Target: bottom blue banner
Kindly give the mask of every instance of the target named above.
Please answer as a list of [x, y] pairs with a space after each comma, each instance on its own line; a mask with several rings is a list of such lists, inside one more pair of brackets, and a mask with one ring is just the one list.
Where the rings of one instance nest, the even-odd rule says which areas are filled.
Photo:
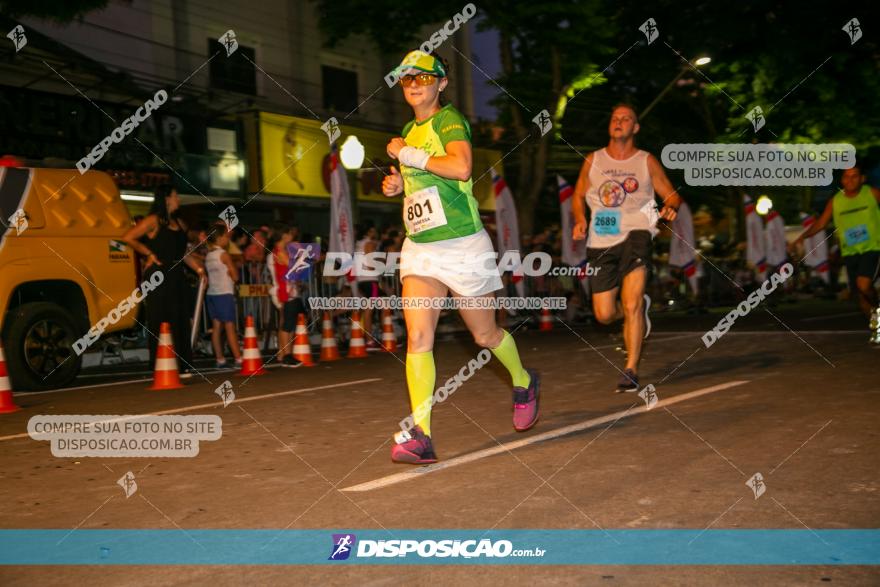
[[749, 529], [745, 530], [455, 530], [407, 529], [373, 530], [230, 530], [211, 529], [161, 530], [0, 530], [0, 565], [317, 565], [363, 564], [572, 565], [880, 565], [880, 529], [838, 530]]

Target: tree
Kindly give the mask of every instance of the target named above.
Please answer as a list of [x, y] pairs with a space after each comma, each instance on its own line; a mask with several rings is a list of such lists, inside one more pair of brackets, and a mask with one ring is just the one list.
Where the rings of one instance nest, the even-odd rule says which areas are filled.
[[17, 19], [28, 16], [48, 19], [63, 23], [79, 18], [92, 11], [106, 7], [109, 0], [0, 0], [0, 13], [7, 17]]

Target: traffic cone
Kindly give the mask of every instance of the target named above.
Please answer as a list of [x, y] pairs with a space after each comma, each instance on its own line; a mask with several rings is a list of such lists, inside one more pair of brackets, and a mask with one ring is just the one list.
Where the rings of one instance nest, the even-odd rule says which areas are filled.
[[9, 380], [3, 351], [2, 342], [0, 342], [0, 413], [11, 413], [20, 410], [20, 406], [16, 405], [13, 399], [11, 385]]
[[393, 328], [391, 310], [387, 308], [383, 310], [382, 317], [382, 332], [381, 339], [384, 350], [392, 353], [397, 351], [397, 343]]
[[157, 345], [153, 384], [149, 389], [152, 390], [168, 390], [182, 388], [183, 386], [179, 377], [178, 366], [175, 353], [173, 347], [173, 339], [170, 324], [167, 322], [162, 322], [160, 328], [159, 340]]
[[351, 334], [347, 358], [362, 358], [367, 356], [367, 352], [365, 347], [364, 336], [360, 321], [360, 312], [353, 312], [351, 319]]
[[303, 366], [310, 367], [315, 365], [312, 359], [311, 349], [304, 314], [299, 314], [296, 327], [293, 354], [294, 358], [302, 362]]
[[246, 318], [245, 331], [242, 354], [242, 366], [239, 374], [248, 376], [265, 374], [262, 357], [259, 347], [253, 317], [249, 314]]
[[323, 315], [322, 328], [322, 337], [320, 359], [321, 362], [328, 361], [333, 361], [341, 359], [338, 349], [332, 322], [329, 313], [325, 311]]
[[553, 331], [553, 323], [551, 314], [549, 308], [542, 308], [539, 323], [539, 331]]

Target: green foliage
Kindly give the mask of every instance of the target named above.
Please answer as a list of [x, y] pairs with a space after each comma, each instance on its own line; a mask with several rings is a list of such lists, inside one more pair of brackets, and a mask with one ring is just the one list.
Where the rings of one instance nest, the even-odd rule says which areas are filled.
[[7, 17], [16, 19], [28, 16], [47, 19], [63, 23], [79, 18], [92, 11], [105, 8], [109, 0], [0, 0], [0, 13]]

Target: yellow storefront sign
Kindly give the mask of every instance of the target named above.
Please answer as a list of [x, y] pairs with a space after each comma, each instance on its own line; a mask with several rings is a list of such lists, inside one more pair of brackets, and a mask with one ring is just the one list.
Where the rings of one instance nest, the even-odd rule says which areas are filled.
[[[323, 198], [329, 198], [329, 142], [318, 120], [261, 112], [259, 116], [260, 149], [263, 193]], [[392, 161], [384, 151], [391, 134], [341, 124], [341, 136], [336, 140], [340, 146], [351, 133], [364, 145], [365, 156], [362, 168], [356, 173], [357, 178], [350, 186], [358, 199], [364, 201], [388, 202], [381, 192], [382, 180]], [[493, 164], [502, 175], [501, 154], [498, 150], [474, 149], [473, 161], [474, 193], [481, 210], [494, 211], [494, 196], [489, 169]]]

